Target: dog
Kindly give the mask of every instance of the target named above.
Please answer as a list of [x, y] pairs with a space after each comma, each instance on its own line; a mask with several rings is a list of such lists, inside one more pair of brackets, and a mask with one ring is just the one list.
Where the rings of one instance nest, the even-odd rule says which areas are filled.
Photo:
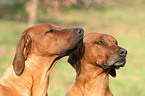
[[68, 61], [76, 71], [77, 74], [75, 79], [73, 83], [69, 89], [68, 90], [66, 96], [112, 96], [112, 93], [110, 89], [109, 88], [109, 74], [114, 77], [116, 77], [116, 70], [125, 65], [126, 61], [127, 50], [119, 46], [118, 45], [117, 41], [111, 36], [110, 35], [93, 33], [85, 36], [84, 37], [83, 44], [80, 48], [69, 54], [70, 55]]
[[3, 74], [0, 79], [0, 96], [47, 96], [47, 89], [49, 81], [49, 75], [53, 67], [60, 58], [65, 56], [69, 53], [77, 48], [82, 41], [83, 37], [83, 32], [85, 31], [81, 28], [61, 29], [60, 27], [53, 24], [42, 24], [38, 25], [32, 26], [26, 29], [22, 34], [21, 38], [17, 44], [16, 53], [14, 58], [10, 65]]

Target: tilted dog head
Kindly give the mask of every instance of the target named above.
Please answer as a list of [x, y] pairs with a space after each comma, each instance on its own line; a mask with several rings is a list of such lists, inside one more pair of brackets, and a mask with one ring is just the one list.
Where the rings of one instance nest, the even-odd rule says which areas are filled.
[[[80, 73], [80, 62], [81, 58], [90, 64], [93, 64], [94, 66], [98, 66], [104, 69], [104, 71], [109, 70], [109, 74], [114, 77], [116, 76], [116, 71], [114, 70], [124, 66], [126, 62], [127, 49], [126, 51], [125, 49], [120, 47], [117, 42], [113, 37], [109, 35], [93, 33], [93, 34], [86, 35], [84, 38], [84, 45], [78, 50], [77, 50], [72, 54], [70, 54], [70, 58], [68, 60], [69, 63], [76, 69], [77, 73]], [[79, 67], [74, 67], [77, 66]], [[77, 57], [78, 56], [80, 57]]]
[[83, 30], [84, 29], [80, 28], [62, 29], [58, 26], [51, 24], [40, 24], [42, 25], [38, 25], [30, 27], [24, 31], [21, 38], [18, 43], [16, 51], [16, 54], [13, 63], [14, 70], [17, 75], [21, 75], [24, 69], [25, 64], [25, 60], [28, 58], [28, 54], [32, 54], [31, 53], [35, 54], [39, 56], [52, 56], [57, 55], [55, 56], [61, 57], [65, 56], [72, 50], [73, 50], [78, 47], [79, 43], [82, 41], [83, 37]]

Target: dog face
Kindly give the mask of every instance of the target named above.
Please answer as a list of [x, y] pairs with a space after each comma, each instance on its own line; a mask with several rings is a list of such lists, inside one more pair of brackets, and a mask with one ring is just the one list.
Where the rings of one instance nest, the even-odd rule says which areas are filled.
[[24, 62], [27, 58], [29, 53], [30, 54], [35, 54], [39, 56], [52, 56], [57, 55], [58, 57], [62, 57], [66, 55], [72, 50], [73, 50], [78, 47], [80, 41], [81, 42], [83, 38], [83, 29], [81, 28], [63, 29], [62, 29], [58, 26], [51, 24], [43, 24], [39, 25], [33, 26], [25, 30], [22, 35], [21, 39], [20, 39], [18, 44], [17, 47], [15, 58], [13, 63], [16, 74], [21, 75], [22, 71], [23, 72], [24, 66]]
[[112, 36], [103, 34], [99, 34], [93, 33], [95, 34], [90, 34], [84, 37], [84, 48], [85, 48], [83, 57], [82, 57], [84, 61], [90, 63], [88, 64], [93, 64], [94, 66], [98, 66], [104, 69], [105, 70], [110, 70], [109, 72], [111, 76], [116, 76], [116, 71], [114, 70], [120, 68], [118, 67], [123, 67], [125, 65], [127, 52], [124, 48], [119, 47], [117, 42]]
[[62, 55], [66, 55], [67, 51], [74, 48], [79, 41], [82, 40], [83, 36], [83, 29], [79, 28], [69, 29], [61, 29], [60, 27], [50, 24], [52, 25], [41, 25], [40, 27], [40, 24], [38, 29], [38, 26], [34, 26], [34, 27], [31, 33], [30, 32], [30, 36], [32, 36], [32, 41], [33, 45], [32, 48], [32, 52], [34, 52], [39, 55], [57, 55], [61, 56]]

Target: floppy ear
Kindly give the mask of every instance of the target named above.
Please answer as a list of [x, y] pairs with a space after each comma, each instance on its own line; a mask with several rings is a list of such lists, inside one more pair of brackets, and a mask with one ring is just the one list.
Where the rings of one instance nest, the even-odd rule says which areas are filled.
[[25, 61], [27, 58], [29, 52], [31, 48], [32, 39], [31, 38], [29, 35], [22, 35], [22, 36], [18, 43], [15, 56], [13, 63], [13, 67], [16, 74], [19, 76], [21, 75], [24, 69], [25, 65]]
[[76, 69], [77, 75], [79, 75], [81, 71], [81, 59], [84, 54], [84, 49], [86, 48], [82, 45], [81, 47], [77, 49], [73, 52], [69, 54], [68, 62], [69, 62], [74, 69]]

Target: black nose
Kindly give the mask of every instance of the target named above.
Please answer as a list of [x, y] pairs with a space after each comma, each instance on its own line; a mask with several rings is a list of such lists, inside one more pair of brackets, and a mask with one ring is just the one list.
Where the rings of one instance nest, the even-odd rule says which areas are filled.
[[80, 36], [83, 35], [84, 31], [82, 28], [75, 28], [74, 30], [77, 34], [78, 35]]
[[127, 54], [127, 50], [123, 48], [119, 48], [118, 51], [117, 51], [120, 56], [126, 56]]

